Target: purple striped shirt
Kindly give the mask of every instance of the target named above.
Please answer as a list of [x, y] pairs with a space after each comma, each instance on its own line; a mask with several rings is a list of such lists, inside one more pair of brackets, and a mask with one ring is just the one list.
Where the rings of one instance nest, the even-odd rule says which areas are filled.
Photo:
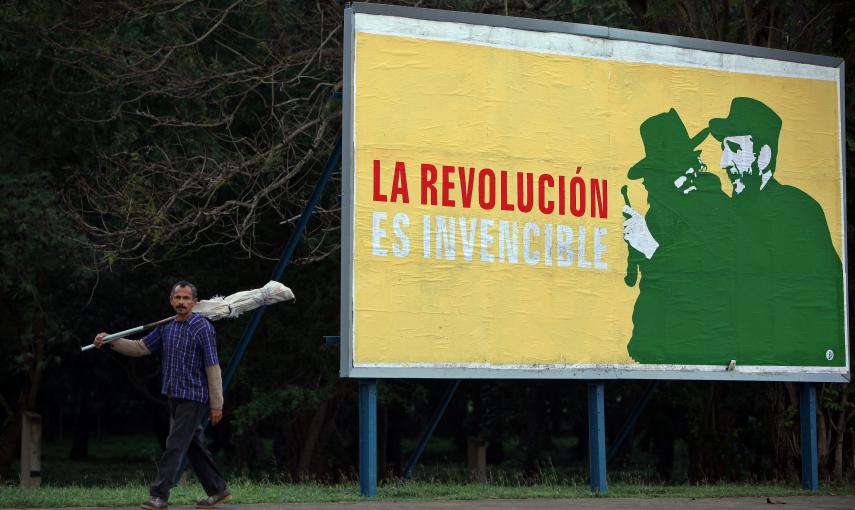
[[209, 397], [205, 367], [219, 364], [216, 345], [216, 335], [212, 324], [205, 318], [197, 314], [192, 314], [187, 321], [172, 321], [156, 328], [141, 339], [152, 354], [162, 349], [162, 394], [174, 398], [179, 398], [204, 403], [208, 403]]

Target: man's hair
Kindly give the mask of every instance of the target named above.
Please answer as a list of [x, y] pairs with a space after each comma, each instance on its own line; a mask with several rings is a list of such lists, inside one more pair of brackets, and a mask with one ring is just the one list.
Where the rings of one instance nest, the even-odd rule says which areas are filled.
[[197, 289], [195, 285], [190, 282], [185, 280], [181, 280], [174, 284], [171, 291], [170, 296], [174, 296], [175, 292], [178, 287], [190, 287], [192, 296], [195, 300], [197, 297]]

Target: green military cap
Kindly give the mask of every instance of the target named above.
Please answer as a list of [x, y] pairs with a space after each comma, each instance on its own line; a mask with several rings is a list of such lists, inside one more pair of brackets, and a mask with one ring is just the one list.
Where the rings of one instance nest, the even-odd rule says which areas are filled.
[[700, 151], [694, 149], [706, 138], [709, 132], [707, 127], [690, 139], [686, 128], [675, 109], [672, 108], [667, 112], [653, 116], [644, 121], [639, 128], [645, 151], [645, 157], [629, 169], [628, 179], [638, 179], [643, 177], [650, 171], [665, 171], [674, 166], [674, 162], [680, 160], [690, 154], [700, 155]]
[[756, 139], [760, 139], [765, 143], [776, 146], [782, 125], [782, 119], [769, 107], [756, 99], [744, 97], [737, 97], [732, 100], [729, 113], [727, 118], [718, 118], [710, 120], [709, 129], [714, 138], [720, 141], [729, 136], [739, 136], [750, 135]]

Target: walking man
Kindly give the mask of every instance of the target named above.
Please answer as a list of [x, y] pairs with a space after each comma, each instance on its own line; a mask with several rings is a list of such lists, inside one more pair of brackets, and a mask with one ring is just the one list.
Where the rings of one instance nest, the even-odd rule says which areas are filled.
[[[145, 510], [165, 510], [168, 506], [169, 495], [182, 460], [185, 454], [208, 496], [197, 501], [196, 508], [210, 508], [229, 500], [231, 496], [224, 479], [207, 448], [201, 423], [206, 413], [210, 414], [211, 423], [215, 425], [222, 419], [223, 397], [221, 372], [217, 352], [215, 331], [209, 320], [192, 312], [197, 300], [197, 289], [192, 283], [182, 280], [173, 285], [170, 295], [170, 303], [176, 314], [175, 320], [156, 328], [140, 340], [118, 339], [108, 344], [116, 351], [128, 356], [139, 357], [162, 351], [162, 394], [167, 396], [170, 415], [170, 428], [165, 450], [159, 462], [157, 478], [150, 487], [150, 497], [140, 505]], [[95, 346], [100, 348], [107, 333], [101, 332], [95, 338]]]

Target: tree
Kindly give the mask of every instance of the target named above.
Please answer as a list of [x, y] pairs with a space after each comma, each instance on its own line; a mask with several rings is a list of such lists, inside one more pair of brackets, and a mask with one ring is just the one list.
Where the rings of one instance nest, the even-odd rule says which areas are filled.
[[7, 414], [0, 432], [0, 479], [7, 478], [12, 459], [17, 457], [22, 413], [39, 410], [37, 406], [48, 368], [62, 365], [79, 344], [73, 333], [88, 295], [86, 285], [93, 275], [84, 270], [84, 262], [92, 257], [91, 247], [75, 228], [57, 200], [58, 177], [66, 164], [78, 160], [76, 149], [78, 140], [73, 129], [58, 120], [56, 97], [39, 81], [45, 70], [39, 61], [31, 61], [27, 58], [40, 47], [41, 41], [19, 30], [28, 17], [5, 3], [0, 9], [0, 72], [3, 78], [0, 105], [5, 124], [0, 139], [0, 232], [3, 242], [0, 251], [0, 361], [2, 368], [0, 401]]
[[[269, 243], [260, 232], [274, 224], [292, 222], [310, 187], [306, 186], [332, 147], [340, 124], [338, 101], [330, 95], [340, 87], [340, 6], [338, 2], [209, 1], [112, 1], [85, 4], [58, 2], [5, 7], [23, 23], [14, 29], [32, 31], [41, 42], [29, 56], [44, 63], [49, 87], [64, 100], [61, 110], [64, 121], [93, 136], [86, 144], [94, 159], [70, 164], [61, 195], [65, 208], [97, 248], [95, 266], [98, 270], [123, 260], [140, 265], [187, 255], [171, 249], [177, 239], [197, 250], [210, 246], [237, 245], [247, 255], [271, 256]], [[317, 214], [324, 221], [317, 227], [333, 234], [337, 228], [336, 210], [320, 209]], [[337, 235], [327, 235], [316, 258], [337, 248]]]
[[23, 412], [35, 411], [43, 376], [49, 366], [63, 363], [63, 357], [57, 353], [65, 353], [72, 340], [68, 327], [73, 313], [81, 304], [62, 300], [63, 296], [72, 293], [86, 282], [88, 275], [83, 272], [79, 255], [85, 247], [57, 205], [54, 194], [47, 190], [45, 185], [49, 177], [43, 173], [0, 175], [0, 201], [5, 205], [0, 212], [0, 234], [4, 240], [0, 253], [0, 312], [2, 316], [2, 347], [4, 372], [1, 397], [13, 414], [4, 424], [0, 438], [0, 480], [5, 479], [12, 459], [16, 457]]

